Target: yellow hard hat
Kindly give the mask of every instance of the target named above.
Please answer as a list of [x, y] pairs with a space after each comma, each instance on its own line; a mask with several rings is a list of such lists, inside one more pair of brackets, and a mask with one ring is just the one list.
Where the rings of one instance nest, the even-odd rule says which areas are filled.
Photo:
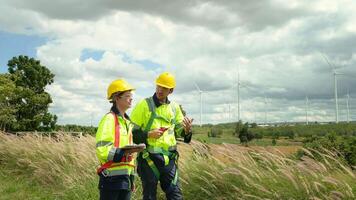
[[160, 74], [156, 80], [155, 83], [160, 86], [171, 89], [171, 88], [175, 88], [176, 84], [175, 79], [173, 75], [167, 72], [163, 72], [165, 73]]
[[113, 94], [117, 92], [122, 92], [131, 90], [135, 90], [135, 88], [126, 82], [126, 81], [122, 79], [118, 79], [114, 81], [109, 85], [109, 86], [107, 90], [107, 98], [109, 101], [112, 97], [112, 93]]

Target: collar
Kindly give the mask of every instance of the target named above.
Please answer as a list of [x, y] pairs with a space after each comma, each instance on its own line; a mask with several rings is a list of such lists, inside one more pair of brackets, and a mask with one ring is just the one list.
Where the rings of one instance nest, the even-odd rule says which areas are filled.
[[[154, 97], [152, 97], [156, 107], [158, 107], [162, 105], [162, 102], [161, 104], [157, 97], [155, 92], [153, 96]], [[165, 103], [163, 104], [170, 104], [170, 102], [167, 96]]]
[[[116, 107], [117, 106], [112, 105], [114, 106], [112, 106], [110, 111], [115, 113], [117, 115], [121, 117], [122, 117], [121, 113], [120, 113]], [[129, 120], [130, 119], [128, 115], [127, 115], [125, 112], [124, 117]]]

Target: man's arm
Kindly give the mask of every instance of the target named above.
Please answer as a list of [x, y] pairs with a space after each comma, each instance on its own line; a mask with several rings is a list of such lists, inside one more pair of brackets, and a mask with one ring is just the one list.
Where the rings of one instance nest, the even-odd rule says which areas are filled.
[[146, 124], [145, 119], [145, 113], [148, 112], [148, 107], [146, 102], [144, 101], [146, 100], [141, 100], [141, 101], [137, 103], [130, 114], [130, 120], [134, 126], [132, 131], [133, 137], [133, 142], [137, 144], [141, 143], [145, 143], [147, 146], [147, 132], [144, 132], [143, 130]]

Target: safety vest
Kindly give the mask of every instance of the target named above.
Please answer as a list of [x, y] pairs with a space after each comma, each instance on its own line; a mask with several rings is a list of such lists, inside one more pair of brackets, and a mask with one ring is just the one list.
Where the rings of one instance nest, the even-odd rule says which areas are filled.
[[[154, 129], [164, 128], [166, 129], [161, 137], [156, 139], [152, 138], [147, 138], [147, 146], [145, 150], [140, 154], [147, 162], [147, 163], [152, 170], [158, 180], [160, 177], [160, 173], [157, 167], [154, 163], [150, 158], [149, 154], [162, 154], [165, 162], [165, 166], [169, 164], [170, 159], [175, 159], [177, 163], [177, 155], [175, 151], [177, 147], [176, 135], [181, 135], [183, 130], [182, 123], [184, 117], [178, 104], [174, 102], [170, 102], [169, 104], [163, 104], [158, 107], [156, 107], [152, 96], [144, 100], [140, 101], [135, 107], [131, 113], [130, 120], [139, 126], [147, 132]], [[175, 178], [173, 179], [172, 184], [176, 184], [178, 177], [178, 170], [176, 170]]]
[[139, 103], [134, 109], [131, 113], [131, 121], [140, 126], [147, 132], [154, 129], [161, 128], [167, 128], [166, 129], [161, 137], [156, 139], [154, 138], [147, 138], [147, 150], [151, 153], [163, 153], [175, 150], [177, 145], [175, 133], [180, 135], [183, 129], [181, 124], [183, 120], [183, 115], [180, 109], [178, 104], [174, 102], [167, 104], [163, 104], [157, 108], [156, 107], [153, 98], [149, 97]]
[[100, 168], [97, 169], [97, 173], [105, 176], [128, 175], [133, 174], [135, 166], [132, 156], [127, 157], [123, 156], [119, 163], [113, 161], [116, 150], [125, 146], [133, 144], [132, 137], [132, 129], [133, 125], [127, 120], [111, 112], [105, 115], [100, 122], [98, 128], [96, 135], [96, 153], [99, 160], [101, 164]]

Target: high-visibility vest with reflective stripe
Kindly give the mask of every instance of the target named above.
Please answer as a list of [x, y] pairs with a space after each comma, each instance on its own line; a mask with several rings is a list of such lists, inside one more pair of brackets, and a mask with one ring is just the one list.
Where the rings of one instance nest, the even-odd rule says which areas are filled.
[[134, 164], [134, 159], [131, 157], [123, 157], [120, 162], [113, 163], [113, 159], [117, 148], [121, 148], [127, 145], [133, 144], [132, 139], [132, 130], [133, 124], [129, 123], [131, 122], [113, 113], [107, 113], [102, 119], [99, 124], [98, 129], [96, 135], [96, 153], [101, 165], [102, 166], [98, 169], [98, 173], [104, 171], [105, 175], [109, 176], [120, 175], [129, 175], [133, 173], [135, 165]]
[[[159, 128], [163, 127], [168, 128], [161, 137], [157, 139], [151, 138], [147, 138], [148, 149], [162, 149], [164, 151], [168, 151], [175, 147], [176, 147], [176, 138], [175, 134], [180, 135], [183, 129], [181, 125], [183, 119], [183, 115], [180, 108], [178, 104], [174, 102], [170, 102], [169, 104], [163, 104], [157, 108], [156, 107], [152, 97], [151, 97], [144, 100], [140, 101], [132, 111], [130, 117], [131, 121], [138, 125], [146, 131], [148, 131]], [[153, 146], [155, 148], [149, 148]], [[156, 153], [152, 152], [150, 153]], [[156, 152], [157, 153], [161, 152]]]

